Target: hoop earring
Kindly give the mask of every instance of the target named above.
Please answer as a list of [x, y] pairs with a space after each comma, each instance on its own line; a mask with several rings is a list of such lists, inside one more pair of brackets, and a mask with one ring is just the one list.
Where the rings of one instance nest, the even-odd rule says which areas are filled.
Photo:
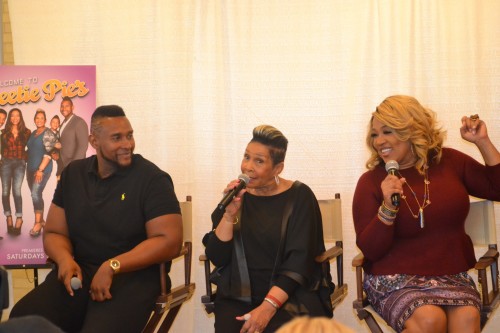
[[280, 181], [279, 177], [276, 175], [274, 176], [276, 184], [279, 185]]

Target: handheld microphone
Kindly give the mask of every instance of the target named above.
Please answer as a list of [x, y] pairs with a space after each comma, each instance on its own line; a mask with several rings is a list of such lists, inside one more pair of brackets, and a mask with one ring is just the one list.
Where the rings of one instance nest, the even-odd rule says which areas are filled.
[[244, 174], [241, 174], [237, 177], [240, 181], [236, 187], [226, 193], [211, 215], [212, 221], [214, 224], [218, 224], [222, 218], [226, 208], [229, 204], [240, 191], [245, 188], [249, 181], [250, 181], [250, 177]]
[[[396, 175], [396, 171], [399, 170], [399, 165], [397, 161], [391, 160], [386, 163], [385, 168], [388, 173], [388, 174], [395, 175]], [[397, 207], [399, 207], [400, 203], [400, 195], [399, 193], [395, 193], [391, 195], [391, 200], [393, 205]]]
[[76, 277], [72, 277], [70, 282], [71, 286], [72, 289], [75, 290], [82, 288], [82, 282], [79, 278], [75, 276]]

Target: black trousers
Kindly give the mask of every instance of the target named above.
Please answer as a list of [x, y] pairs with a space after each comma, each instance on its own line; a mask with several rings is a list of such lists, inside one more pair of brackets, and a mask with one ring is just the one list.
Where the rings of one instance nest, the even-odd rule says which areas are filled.
[[11, 311], [10, 318], [31, 315], [39, 315], [47, 319], [67, 333], [79, 332], [84, 333], [109, 332], [127, 332], [134, 333], [141, 332], [150, 316], [156, 299], [160, 292], [159, 270], [157, 266], [135, 272], [119, 274], [114, 276], [110, 291], [113, 299], [98, 303], [90, 298], [89, 291], [91, 280], [98, 267], [82, 267], [83, 279], [83, 287], [75, 291], [73, 298], [68, 294], [64, 286], [57, 278], [57, 268], [51, 271], [47, 276], [46, 280], [20, 300]]
[[0, 323], [0, 333], [25, 333], [29, 332], [44, 333], [64, 333], [64, 332], [46, 319], [42, 317], [38, 316], [25, 316], [11, 319], [7, 321]]
[[[252, 305], [234, 300], [228, 299], [220, 299], [216, 301], [214, 315], [215, 313], [215, 333], [239, 333], [245, 321], [240, 321], [235, 319], [236, 316], [242, 316], [254, 309], [258, 305]], [[266, 328], [262, 333], [270, 333], [274, 332], [278, 329], [285, 323], [294, 318], [287, 313], [287, 312], [280, 309], [273, 317]]]

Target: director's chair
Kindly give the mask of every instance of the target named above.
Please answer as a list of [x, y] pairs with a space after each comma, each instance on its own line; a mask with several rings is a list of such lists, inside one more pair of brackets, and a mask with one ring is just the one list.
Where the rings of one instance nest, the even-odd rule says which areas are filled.
[[[471, 238], [474, 246], [487, 246], [487, 250], [479, 259], [475, 265], [474, 269], [478, 271], [478, 288], [481, 295], [482, 306], [481, 311], [481, 329], [484, 327], [494, 309], [498, 306], [500, 298], [499, 289], [499, 280], [498, 261], [499, 253], [497, 248], [496, 229], [494, 211], [494, 205], [492, 201], [484, 200], [479, 201], [474, 201], [470, 203], [470, 210], [465, 222], [465, 228], [466, 232]], [[353, 307], [359, 319], [365, 321], [371, 333], [383, 333], [383, 332], [375, 317], [382, 321], [381, 317], [375, 314], [364, 293], [363, 286], [363, 271], [362, 266], [364, 261], [364, 257], [361, 252], [352, 260], [352, 265], [356, 270], [356, 284], [357, 296], [353, 303]], [[488, 269], [490, 271], [491, 287], [488, 282], [487, 273]]]
[[152, 314], [146, 326], [143, 330], [143, 333], [150, 333], [157, 332], [161, 333], [169, 331], [183, 303], [190, 299], [194, 292], [195, 288], [195, 284], [191, 282], [192, 239], [192, 200], [191, 196], [187, 196], [185, 201], [180, 203], [183, 225], [183, 239], [184, 243], [178, 256], [174, 259], [183, 257], [184, 261], [185, 283], [167, 291], [166, 282], [167, 274], [165, 264], [160, 264], [160, 275], [161, 293], [158, 297]]

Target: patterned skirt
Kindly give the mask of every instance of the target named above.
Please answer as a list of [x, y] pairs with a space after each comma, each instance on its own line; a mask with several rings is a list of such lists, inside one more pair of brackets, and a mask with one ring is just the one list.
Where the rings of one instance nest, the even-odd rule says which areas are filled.
[[435, 276], [421, 276], [400, 274], [392, 275], [375, 275], [365, 274], [364, 283], [364, 288], [369, 301], [376, 312], [393, 328], [399, 333], [403, 330], [405, 321], [409, 318], [418, 307], [425, 305], [450, 306], [473, 306], [480, 310], [481, 306], [480, 296], [472, 279], [466, 272], [453, 275]]

